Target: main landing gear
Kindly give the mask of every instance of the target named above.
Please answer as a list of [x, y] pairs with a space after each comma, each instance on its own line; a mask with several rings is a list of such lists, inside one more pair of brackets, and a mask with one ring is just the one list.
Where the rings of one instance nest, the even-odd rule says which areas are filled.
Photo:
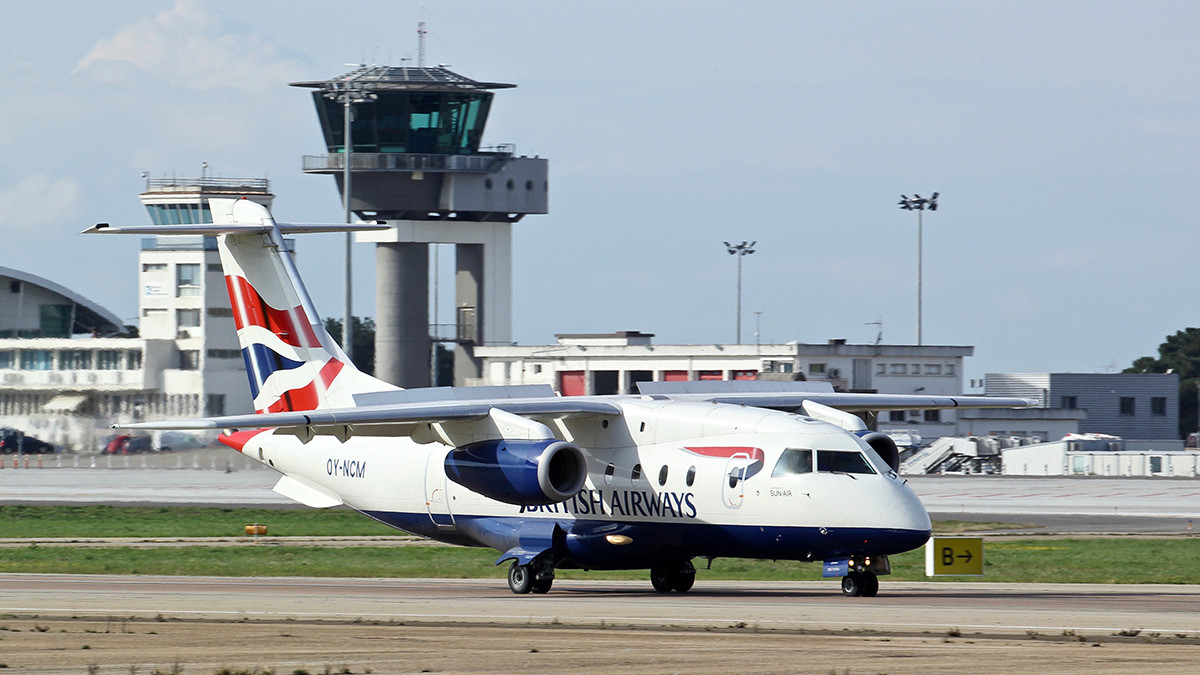
[[865, 572], [851, 572], [842, 578], [841, 588], [844, 595], [850, 597], [875, 597], [879, 589], [879, 583], [877, 575], [873, 572], [867, 571]]
[[516, 594], [526, 594], [530, 593], [545, 594], [550, 590], [554, 579], [554, 571], [552, 566], [530, 564], [522, 565], [515, 561], [511, 565], [508, 572], [508, 583], [511, 591]]
[[692, 588], [695, 580], [696, 571], [690, 560], [679, 563], [651, 567], [650, 574], [651, 582], [655, 590], [660, 593], [667, 593], [673, 591], [681, 593], [686, 592]]

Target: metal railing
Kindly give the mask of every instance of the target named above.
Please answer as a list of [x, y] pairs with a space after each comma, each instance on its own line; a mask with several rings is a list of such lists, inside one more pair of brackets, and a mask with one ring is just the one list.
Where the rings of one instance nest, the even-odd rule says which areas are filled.
[[[512, 156], [508, 153], [494, 153], [469, 155], [421, 154], [397, 153], [351, 153], [351, 171], [413, 171], [487, 173], [494, 171], [501, 164]], [[303, 172], [316, 173], [341, 171], [345, 169], [345, 154], [336, 153], [330, 154], [303, 156]]]
[[215, 178], [211, 177], [193, 178], [146, 178], [146, 192], [167, 192], [182, 189], [235, 190], [242, 190], [258, 192], [268, 192], [270, 185], [269, 179], [261, 178]]

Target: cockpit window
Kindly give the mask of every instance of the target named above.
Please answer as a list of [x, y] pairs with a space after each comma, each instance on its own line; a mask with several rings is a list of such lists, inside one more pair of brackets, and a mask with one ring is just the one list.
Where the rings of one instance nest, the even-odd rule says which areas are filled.
[[796, 449], [790, 448], [784, 450], [772, 473], [772, 477], [779, 477], [797, 474], [812, 473], [812, 449]]
[[849, 451], [817, 450], [817, 466], [819, 472], [832, 472], [854, 474], [875, 474], [876, 472], [861, 452]]

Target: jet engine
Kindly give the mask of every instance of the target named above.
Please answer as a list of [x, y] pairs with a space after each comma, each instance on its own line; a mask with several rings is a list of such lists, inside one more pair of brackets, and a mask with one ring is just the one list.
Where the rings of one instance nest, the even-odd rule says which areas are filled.
[[892, 470], [898, 472], [900, 464], [900, 453], [896, 444], [892, 438], [886, 434], [879, 432], [871, 432], [862, 436], [862, 439], [885, 461]]
[[448, 454], [445, 461], [446, 475], [455, 482], [488, 498], [514, 505], [548, 505], [569, 499], [582, 489], [587, 475], [587, 465], [582, 451], [572, 444], [557, 440], [516, 440], [500, 439], [476, 442], [457, 448]]

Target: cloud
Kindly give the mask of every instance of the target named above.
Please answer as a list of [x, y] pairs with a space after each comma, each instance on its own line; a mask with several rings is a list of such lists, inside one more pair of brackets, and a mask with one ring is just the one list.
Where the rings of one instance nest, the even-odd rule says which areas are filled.
[[31, 231], [44, 225], [58, 223], [66, 219], [77, 211], [79, 189], [74, 181], [67, 179], [52, 180], [42, 175], [34, 175], [26, 178], [10, 189], [0, 191], [0, 230], [11, 232], [15, 230]]
[[251, 91], [260, 91], [297, 77], [303, 70], [299, 61], [280, 54], [277, 47], [252, 34], [233, 32], [224, 25], [220, 16], [211, 14], [200, 0], [176, 0], [174, 6], [154, 16], [141, 18], [118, 29], [112, 37], [99, 40], [73, 70], [74, 74], [85, 74], [106, 83], [124, 83], [148, 76], [185, 88], [203, 91], [229, 88]]

